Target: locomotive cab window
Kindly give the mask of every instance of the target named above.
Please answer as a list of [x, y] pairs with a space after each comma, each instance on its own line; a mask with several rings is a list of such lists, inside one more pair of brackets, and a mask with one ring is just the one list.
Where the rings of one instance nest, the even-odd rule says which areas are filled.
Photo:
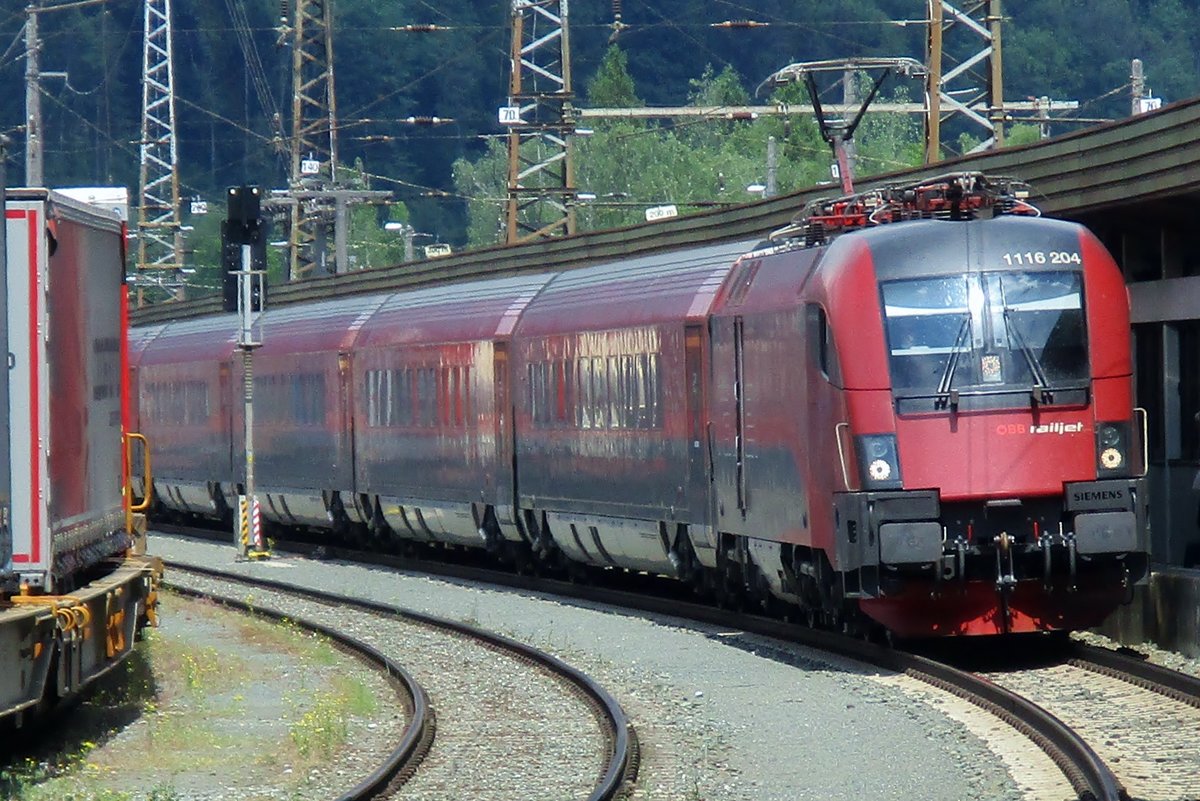
[[822, 375], [827, 380], [837, 386], [841, 386], [841, 380], [835, 345], [830, 325], [824, 308], [816, 304], [808, 304], [806, 314], [807, 336], [811, 363]]
[[934, 400], [934, 408], [944, 407], [952, 396], [970, 398], [967, 404], [981, 409], [1025, 404], [1031, 396], [1038, 403], [1085, 403], [1089, 368], [1080, 272], [1068, 271], [989, 273], [934, 277], [887, 282], [881, 285], [892, 386], [897, 399]]

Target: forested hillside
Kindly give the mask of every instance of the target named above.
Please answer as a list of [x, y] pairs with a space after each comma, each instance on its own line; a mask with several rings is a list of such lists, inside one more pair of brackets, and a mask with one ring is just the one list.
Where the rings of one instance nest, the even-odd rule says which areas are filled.
[[[334, 0], [336, 85], [342, 162], [367, 174], [372, 188], [394, 190], [417, 228], [460, 245], [468, 240], [468, 199], [477, 200], [471, 236], [476, 243], [494, 235], [486, 208], [496, 187], [497, 107], [504, 103], [508, 70], [508, 3], [497, 0], [418, 1]], [[571, 51], [579, 105], [595, 104], [588, 91], [609, 93], [602, 101], [669, 105], [746, 98], [770, 72], [790, 62], [857, 56], [923, 56], [925, 0], [840, 0], [834, 3], [770, 0], [628, 0], [622, 3], [574, 1], [570, 6]], [[278, 110], [286, 124], [292, 103], [287, 81], [291, 55], [275, 28], [281, 5], [277, 0], [174, 1], [179, 156], [185, 195], [218, 200], [225, 185], [246, 182], [283, 186], [283, 163], [271, 147], [269, 119]], [[1085, 117], [1116, 117], [1128, 114], [1129, 59], [1144, 59], [1149, 87], [1167, 102], [1200, 93], [1200, 5], [1182, 0], [1010, 0], [1004, 4], [1005, 97], [1013, 101], [1039, 96], [1079, 100]], [[110, 0], [41, 14], [42, 69], [69, 75], [45, 78], [46, 179], [53, 185], [120, 184], [136, 187], [143, 7], [133, 0]], [[781, 190], [818, 179], [828, 166], [809, 123], [759, 120], [755, 134], [728, 124], [678, 126], [653, 132], [609, 124], [579, 148], [579, 173], [599, 194], [628, 195], [629, 172], [651, 176], [664, 200], [748, 200], [736, 183], [758, 167], [766, 134], [782, 140]], [[13, 139], [8, 161], [11, 183], [22, 179], [23, 0], [10, 0], [0, 15], [1, 70], [9, 91], [0, 95], [0, 128]], [[912, 121], [876, 122], [861, 133], [865, 168], [876, 172], [915, 157], [919, 130]], [[264, 108], [248, 79], [231, 12], [243, 9], [273, 92], [272, 107]], [[422, 128], [399, 122], [412, 115], [451, 118], [450, 124]], [[753, 29], [712, 28], [710, 24], [747, 18], [771, 24]], [[434, 23], [449, 30], [411, 34], [396, 29], [410, 23]], [[597, 208], [587, 221], [596, 226], [622, 220]], [[613, 5], [621, 6], [625, 28], [613, 38]], [[607, 77], [596, 81], [607, 52]]]

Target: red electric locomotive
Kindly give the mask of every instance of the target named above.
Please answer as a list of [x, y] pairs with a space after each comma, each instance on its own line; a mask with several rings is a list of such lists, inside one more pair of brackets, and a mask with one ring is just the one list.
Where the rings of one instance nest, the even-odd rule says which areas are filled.
[[[269, 519], [348, 531], [368, 525], [386, 548], [400, 541], [471, 547], [568, 566], [634, 570], [677, 576], [720, 598], [748, 595], [767, 605], [788, 604], [831, 626], [876, 623], [903, 637], [1067, 630], [1099, 622], [1148, 571], [1145, 495], [1131, 393], [1128, 304], [1120, 273], [1098, 242], [1079, 225], [1040, 219], [1012, 186], [969, 173], [820, 203], [764, 244], [729, 243], [531, 275], [427, 287], [266, 312], [255, 393], [270, 406], [256, 431]], [[238, 446], [231, 315], [211, 321], [175, 323], [142, 342], [143, 426], [158, 436], [163, 504], [178, 511], [217, 511], [236, 488]], [[211, 352], [197, 352], [196, 336], [224, 343]], [[203, 466], [185, 462], [203, 444]]]
[[771, 592], [831, 619], [848, 619], [847, 603], [903, 636], [1006, 633], [1079, 628], [1096, 624], [1114, 609], [1149, 571], [1146, 495], [1131, 393], [1128, 302], [1120, 271], [1098, 241], [1079, 225], [1038, 218], [1013, 186], [970, 174], [818, 204], [786, 235], [801, 238], [742, 257], [712, 316], [713, 358], [714, 477], [718, 530], [733, 533]]

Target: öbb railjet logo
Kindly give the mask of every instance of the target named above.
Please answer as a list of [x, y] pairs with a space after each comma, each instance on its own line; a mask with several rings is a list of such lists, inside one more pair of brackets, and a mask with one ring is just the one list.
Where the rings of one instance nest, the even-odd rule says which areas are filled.
[[1028, 425], [1024, 423], [1004, 423], [996, 425], [996, 433], [1001, 436], [1022, 435], [1062, 435], [1084, 433], [1084, 422], [1065, 423], [1061, 421], [1038, 425]]

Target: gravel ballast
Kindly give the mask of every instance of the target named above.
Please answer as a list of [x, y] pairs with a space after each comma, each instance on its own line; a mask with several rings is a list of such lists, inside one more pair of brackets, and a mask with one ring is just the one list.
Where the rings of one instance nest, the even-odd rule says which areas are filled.
[[[930, 693], [928, 703], [899, 677], [836, 660], [808, 649], [702, 625], [616, 612], [585, 604], [365, 566], [280, 556], [268, 562], [236, 563], [234, 547], [156, 535], [151, 538], [151, 552], [182, 563], [233, 568], [236, 572], [335, 591], [479, 625], [545, 649], [589, 674], [616, 696], [636, 726], [642, 749], [641, 769], [633, 799], [746, 799], [897, 800], [1030, 799], [1041, 795], [1023, 789], [993, 752], [966, 725], [944, 714]], [[448, 785], [444, 795], [422, 791], [421, 799], [464, 797]]]

